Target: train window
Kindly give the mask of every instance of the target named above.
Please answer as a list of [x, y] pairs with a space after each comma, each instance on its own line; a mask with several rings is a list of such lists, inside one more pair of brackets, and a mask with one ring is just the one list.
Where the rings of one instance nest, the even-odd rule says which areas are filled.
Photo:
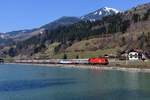
[[135, 54], [135, 58], [138, 58], [138, 54]]
[[130, 54], [130, 58], [134, 57], [132, 56], [134, 55]]

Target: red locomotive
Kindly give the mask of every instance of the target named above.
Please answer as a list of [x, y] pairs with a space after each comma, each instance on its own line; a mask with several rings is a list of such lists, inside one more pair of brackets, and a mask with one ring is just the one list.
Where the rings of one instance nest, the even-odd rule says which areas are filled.
[[88, 60], [89, 64], [98, 64], [105, 65], [109, 64], [108, 59], [106, 58], [91, 58]]

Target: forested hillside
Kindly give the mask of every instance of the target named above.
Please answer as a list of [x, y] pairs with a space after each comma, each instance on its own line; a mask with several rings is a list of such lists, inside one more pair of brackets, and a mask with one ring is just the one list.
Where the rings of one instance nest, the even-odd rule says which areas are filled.
[[[9, 56], [18, 58], [22, 57], [23, 58], [31, 57], [36, 58], [57, 58], [63, 57], [63, 54], [72, 54], [71, 58], [75, 58], [76, 57], [82, 53], [83, 54], [88, 52], [90, 56], [90, 52], [99, 52], [96, 54], [92, 56], [97, 56], [110, 53], [111, 54], [118, 54], [118, 53], [132, 48], [141, 49], [147, 52], [150, 52], [150, 4], [148, 3], [131, 9], [125, 12], [120, 13], [112, 15], [105, 17], [101, 20], [97, 21], [81, 21], [77, 23], [67, 26], [60, 26], [55, 29], [51, 30], [51, 28], [49, 28], [45, 29], [43, 33], [32, 37], [24, 41], [18, 42], [14, 45], [8, 46], [10, 47], [5, 47], [1, 49], [1, 53], [4, 57]], [[86, 57], [88, 57], [83, 55], [82, 58]], [[109, 52], [103, 52], [105, 51], [103, 50], [107, 51]]]

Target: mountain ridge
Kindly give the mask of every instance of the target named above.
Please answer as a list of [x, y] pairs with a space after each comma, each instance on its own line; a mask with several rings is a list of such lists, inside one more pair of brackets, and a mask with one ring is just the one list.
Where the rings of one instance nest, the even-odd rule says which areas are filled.
[[[64, 56], [62, 55], [67, 53], [67, 54], [70, 58], [74, 58], [79, 55], [83, 58], [89, 57], [95, 57], [100, 56], [105, 54], [109, 54], [118, 55], [125, 51], [133, 48], [136, 49], [140, 49], [150, 54], [150, 4], [146, 5], [141, 5], [134, 8], [128, 10], [124, 12], [111, 15], [105, 17], [101, 20], [93, 21], [80, 21], [74, 24], [67, 26], [61, 26], [51, 31], [47, 30], [46, 29], [44, 33], [37, 35], [36, 35], [26, 40], [18, 42], [18, 43], [2, 49], [0, 50], [0, 54], [4, 54], [5, 56], [9, 55], [10, 57], [14, 57], [17, 59], [21, 59], [36, 58], [40, 59], [61, 58]], [[91, 55], [98, 50], [99, 54], [95, 53], [95, 54], [96, 55], [92, 56]], [[86, 56], [82, 55], [86, 53]], [[103, 50], [105, 52], [100, 52]]]
[[[35, 35], [37, 35], [41, 33], [42, 32], [44, 32], [39, 30], [52, 30], [57, 28], [58, 27], [62, 26], [66, 26], [76, 23], [80, 21], [95, 21], [100, 20], [104, 17], [110, 15], [119, 13], [119, 11], [113, 8], [106, 7], [102, 7], [104, 8], [101, 8], [93, 12], [92, 13], [92, 16], [91, 13], [89, 13], [85, 15], [85, 17], [90, 16], [90, 18], [83, 19], [83, 16], [79, 17], [69, 16], [64, 16], [53, 21], [38, 28], [31, 29], [19, 30], [15, 31], [7, 32], [3, 34], [0, 35], [5, 39], [12, 39], [16, 41], [18, 41], [19, 39], [19, 41], [27, 39]], [[100, 15], [93, 14], [93, 13], [98, 12], [96, 11], [100, 11], [100, 9], [102, 13], [105, 13], [105, 15], [102, 14]]]
[[82, 20], [88, 20], [92, 21], [101, 20], [103, 17], [115, 14], [119, 13], [120, 11], [113, 8], [107, 7], [108, 6], [104, 7], [92, 12], [81, 17]]

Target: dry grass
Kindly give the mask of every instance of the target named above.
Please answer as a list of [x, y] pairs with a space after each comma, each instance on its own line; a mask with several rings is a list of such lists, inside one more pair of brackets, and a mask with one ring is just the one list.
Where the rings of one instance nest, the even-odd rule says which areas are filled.
[[76, 52], [72, 51], [74, 52], [59, 53], [53, 57], [56, 58], [63, 58], [63, 55], [66, 54], [67, 54], [68, 58], [76, 58], [77, 54], [79, 57], [80, 58], [88, 58], [97, 57], [107, 54], [116, 54], [117, 49], [105, 49], [107, 50], [103, 50], [89, 51], [84, 51]]
[[148, 68], [149, 70], [150, 66], [150, 61], [143, 61], [145, 62], [141, 61], [118, 61], [110, 63], [111, 66], [116, 66], [128, 68]]

